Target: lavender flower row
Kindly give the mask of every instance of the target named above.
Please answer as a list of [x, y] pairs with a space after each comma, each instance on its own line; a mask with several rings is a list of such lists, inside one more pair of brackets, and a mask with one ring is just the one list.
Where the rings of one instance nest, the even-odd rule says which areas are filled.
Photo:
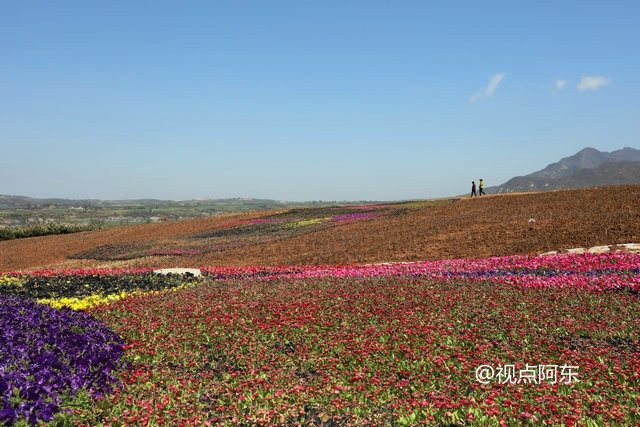
[[332, 218], [332, 221], [359, 220], [367, 219], [375, 217], [379, 215], [377, 212], [368, 212], [366, 213], [355, 213], [351, 214], [337, 215]]

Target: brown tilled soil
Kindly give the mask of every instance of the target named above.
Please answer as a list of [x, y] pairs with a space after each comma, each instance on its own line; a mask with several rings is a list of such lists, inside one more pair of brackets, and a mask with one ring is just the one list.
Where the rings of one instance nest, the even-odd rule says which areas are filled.
[[120, 267], [187, 267], [233, 265], [273, 265], [336, 264], [429, 260], [519, 254], [534, 254], [570, 248], [640, 242], [640, 185], [588, 189], [461, 198], [449, 204], [430, 206], [400, 215], [358, 222], [280, 241], [194, 256], [150, 257], [114, 262], [67, 259], [69, 255], [107, 244], [133, 242], [156, 241], [198, 232], [226, 222], [262, 216], [265, 212], [214, 217], [170, 223], [120, 227], [101, 231], [57, 236], [51, 236], [0, 242], [0, 271], [36, 270], [50, 268]]

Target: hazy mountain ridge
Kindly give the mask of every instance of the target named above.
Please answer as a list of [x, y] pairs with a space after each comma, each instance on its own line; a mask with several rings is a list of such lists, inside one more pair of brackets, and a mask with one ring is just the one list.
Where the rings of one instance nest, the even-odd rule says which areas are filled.
[[541, 170], [525, 176], [518, 176], [513, 178], [501, 185], [487, 188], [487, 193], [503, 193], [581, 188], [592, 186], [601, 186], [640, 183], [640, 150], [628, 147], [611, 152], [602, 152], [588, 146], [574, 155], [563, 158], [559, 161], [551, 164]]
[[77, 200], [57, 198], [45, 198], [41, 199], [15, 195], [0, 195], [0, 208], [26, 208], [50, 205], [63, 206], [84, 206], [97, 204], [101, 201], [88, 199]]

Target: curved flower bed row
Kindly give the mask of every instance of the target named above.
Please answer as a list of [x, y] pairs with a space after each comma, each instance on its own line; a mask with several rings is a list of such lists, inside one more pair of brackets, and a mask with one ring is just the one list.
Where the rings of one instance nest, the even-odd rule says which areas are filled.
[[67, 276], [78, 276], [101, 275], [113, 275], [113, 276], [125, 274], [142, 274], [152, 272], [153, 268], [135, 268], [131, 269], [117, 268], [113, 269], [109, 268], [91, 268], [89, 269], [73, 269], [57, 270], [53, 269], [23, 272], [24, 271], [4, 272], [0, 272], [0, 283], [4, 281], [7, 282], [11, 279], [14, 280], [21, 277], [36, 277]]
[[442, 279], [465, 279], [473, 282], [480, 281], [489, 281], [493, 283], [512, 284], [525, 287], [551, 287], [555, 288], [566, 287], [594, 290], [604, 290], [627, 289], [637, 293], [640, 288], [640, 254], [618, 252], [606, 254], [574, 254], [543, 256], [516, 256], [422, 262], [378, 264], [372, 265], [321, 266], [239, 267], [206, 267], [201, 270], [216, 280], [259, 278], [295, 278], [299, 279], [318, 277], [424, 277]]
[[[539, 256], [511, 256], [432, 261], [373, 264], [284, 266], [201, 267], [201, 270], [222, 278], [241, 278], [256, 275], [279, 276], [293, 278], [320, 277], [357, 277], [411, 275], [442, 277], [458, 274], [498, 275], [507, 272], [540, 275], [552, 275], [559, 272], [570, 273], [587, 273], [632, 272], [637, 275], [640, 265], [640, 254], [625, 252], [611, 252], [602, 254], [585, 253], [581, 254], [562, 254]], [[70, 276], [140, 274], [152, 272], [153, 268], [118, 269], [95, 268], [91, 269], [46, 270], [27, 272], [8, 272], [0, 273], [2, 278], [21, 276], [56, 276], [63, 275]]]
[[72, 398], [79, 390], [86, 390], [95, 395], [109, 392], [118, 379], [112, 373], [122, 367], [123, 341], [119, 336], [106, 328], [103, 324], [84, 313], [68, 310], [56, 310], [48, 306], [23, 299], [0, 294], [0, 423], [11, 424], [20, 418], [34, 425], [38, 420], [51, 421], [65, 398]]
[[233, 221], [216, 227], [210, 230], [165, 241], [145, 242], [146, 243], [133, 242], [107, 245], [92, 249], [73, 255], [71, 258], [109, 260], [123, 260], [151, 256], [175, 256], [192, 255], [229, 250], [246, 246], [286, 239], [333, 227], [371, 219], [380, 216], [408, 212], [408, 208], [399, 209], [390, 205], [364, 205], [358, 206], [296, 209], [259, 218]]
[[158, 275], [149, 271], [134, 273], [126, 271], [120, 271], [115, 274], [100, 274], [84, 272], [78, 270], [76, 275], [70, 275], [68, 271], [60, 275], [53, 275], [54, 271], [48, 274], [32, 275], [0, 276], [0, 294], [27, 298], [51, 305], [57, 308], [65, 306], [75, 309], [85, 309], [94, 305], [116, 301], [134, 293], [147, 292], [158, 292], [170, 289], [179, 289], [195, 284], [199, 281], [194, 277], [173, 275], [169, 276]]

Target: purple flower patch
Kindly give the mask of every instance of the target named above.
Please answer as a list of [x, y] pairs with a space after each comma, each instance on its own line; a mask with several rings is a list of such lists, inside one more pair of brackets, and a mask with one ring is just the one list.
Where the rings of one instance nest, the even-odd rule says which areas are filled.
[[33, 425], [39, 421], [52, 421], [62, 402], [61, 395], [73, 396], [83, 388], [96, 396], [109, 392], [117, 380], [112, 372], [122, 366], [123, 340], [105, 326], [85, 313], [66, 309], [58, 310], [49, 306], [19, 298], [0, 295], [0, 424], [12, 424], [21, 418]]
[[359, 220], [368, 219], [378, 216], [378, 212], [368, 212], [366, 213], [357, 213], [349, 214], [337, 215], [332, 218], [332, 221], [355, 221]]

